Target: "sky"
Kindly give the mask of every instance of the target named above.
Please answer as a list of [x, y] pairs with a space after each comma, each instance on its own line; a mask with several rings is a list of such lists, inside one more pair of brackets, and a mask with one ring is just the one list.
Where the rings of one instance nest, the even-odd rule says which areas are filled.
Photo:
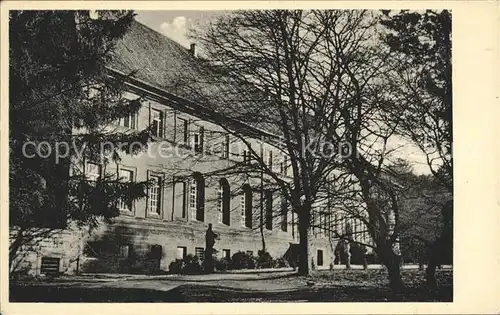
[[187, 32], [189, 28], [197, 23], [206, 21], [221, 13], [221, 11], [177, 11], [170, 10], [166, 11], [136, 11], [137, 15], [136, 20], [174, 40], [187, 48], [190, 46], [191, 42], [187, 37]]
[[[202, 23], [223, 13], [223, 11], [212, 11], [176, 10], [156, 11], [136, 11], [137, 15], [136, 20], [166, 36], [177, 42], [188, 49], [192, 41], [187, 36], [187, 32], [190, 27], [194, 26], [198, 23]], [[417, 147], [400, 138], [392, 138], [388, 147], [400, 147], [402, 143], [404, 145], [395, 152], [395, 156], [399, 156], [411, 162], [413, 166], [413, 171], [418, 174], [429, 174], [430, 170], [425, 157]]]

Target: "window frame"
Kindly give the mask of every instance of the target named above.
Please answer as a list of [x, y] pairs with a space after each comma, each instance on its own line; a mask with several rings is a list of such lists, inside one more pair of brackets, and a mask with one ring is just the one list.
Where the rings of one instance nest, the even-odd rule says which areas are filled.
[[[194, 172], [191, 176], [189, 183], [190, 183], [189, 188], [189, 197], [188, 204], [190, 212], [190, 221], [205, 222], [205, 179], [202, 174], [198, 172]], [[204, 217], [200, 220], [201, 215]], [[192, 205], [194, 201], [194, 208]], [[201, 185], [203, 187], [197, 187]], [[199, 189], [202, 188], [203, 190]]]
[[229, 182], [226, 178], [220, 178], [219, 183], [218, 198], [219, 196], [218, 203], [219, 220], [218, 222], [224, 225], [229, 226], [231, 225], [231, 218], [230, 211], [231, 197], [230, 186]]
[[244, 227], [245, 227], [249, 229], [253, 229], [253, 191], [250, 185], [246, 183], [243, 187], [244, 204], [244, 220], [245, 218]]
[[[127, 128], [133, 130], [137, 130], [137, 113], [131, 113], [125, 117], [120, 118], [118, 124], [121, 127]], [[126, 119], [128, 119], [128, 127], [125, 123]]]
[[[123, 171], [130, 172], [131, 174], [130, 182], [132, 183], [136, 182], [136, 179], [137, 169], [135, 168], [124, 166], [119, 166], [117, 172], [119, 178], [117, 179], [121, 179], [120, 174]], [[131, 215], [129, 214], [134, 214], [135, 210], [135, 203], [134, 201], [130, 201], [130, 205], [129, 209], [126, 209], [121, 207], [122, 201], [120, 198], [119, 203], [119, 209], [121, 214], [126, 214]]]
[[288, 232], [288, 201], [283, 195], [281, 198], [280, 208], [281, 212], [281, 217], [280, 228], [282, 232]]
[[152, 187], [148, 187], [147, 196], [147, 204], [146, 209], [147, 207], [146, 216], [148, 218], [155, 218], [160, 219], [163, 215], [164, 183], [165, 177], [163, 173], [151, 171], [148, 170], [147, 178], [148, 182], [152, 177], [159, 179], [158, 190], [157, 203], [156, 207], [158, 211], [151, 211], [151, 193], [150, 191]]
[[[189, 146], [189, 120], [188, 118], [180, 117], [178, 113], [176, 113], [175, 118], [175, 133], [174, 140], [176, 143], [181, 144], [185, 146]], [[179, 127], [181, 127], [180, 134], [176, 131], [179, 131]]]
[[153, 116], [155, 112], [159, 113], [158, 118], [159, 123], [155, 131], [152, 130], [152, 136], [160, 138], [164, 138], [164, 123], [165, 119], [164, 116], [165, 116], [162, 110], [155, 108], [151, 108], [150, 111], [150, 118], [149, 120], [150, 126], [153, 126], [154, 122], [158, 120]]
[[[177, 246], [177, 250], [176, 253], [177, 259], [184, 259], [187, 255], [187, 246]], [[179, 257], [179, 250], [182, 250], [182, 257]]]
[[[87, 180], [93, 182], [97, 182], [103, 175], [103, 170], [102, 163], [91, 161], [85, 161], [84, 166], [84, 173]], [[98, 170], [97, 176], [95, 179], [91, 178], [88, 177], [89, 173], [88, 174], [88, 169], [89, 165], [93, 165], [97, 166]]]
[[273, 192], [270, 190], [266, 190], [264, 194], [265, 198], [265, 226], [266, 230], [272, 231], [274, 226], [273, 221]]

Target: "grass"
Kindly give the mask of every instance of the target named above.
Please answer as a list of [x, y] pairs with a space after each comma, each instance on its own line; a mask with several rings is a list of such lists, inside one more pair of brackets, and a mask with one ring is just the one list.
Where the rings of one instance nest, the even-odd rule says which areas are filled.
[[20, 284], [11, 284], [10, 293], [11, 302], [167, 302], [288, 302], [299, 301], [322, 302], [373, 302], [398, 301], [402, 302], [423, 301], [453, 301], [453, 285], [452, 270], [438, 270], [437, 275], [439, 290], [429, 290], [425, 285], [425, 275], [423, 271], [413, 270], [402, 270], [402, 276], [406, 286], [405, 290], [398, 294], [392, 293], [388, 287], [387, 274], [385, 270], [336, 270], [332, 271], [318, 271], [313, 274], [314, 286], [308, 286], [308, 278], [291, 275], [277, 277], [271, 274], [255, 279], [210, 280], [197, 283], [190, 281], [174, 281], [167, 279], [151, 279], [99, 282], [99, 279], [82, 281], [78, 280], [61, 282], [31, 282]]

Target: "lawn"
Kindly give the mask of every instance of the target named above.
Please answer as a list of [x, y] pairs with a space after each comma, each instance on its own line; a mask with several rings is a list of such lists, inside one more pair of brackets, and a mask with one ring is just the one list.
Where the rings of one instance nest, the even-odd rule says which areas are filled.
[[132, 279], [123, 279], [108, 281], [96, 278], [81, 279], [81, 277], [75, 278], [56, 279], [31, 282], [11, 283], [10, 294], [11, 302], [26, 302], [30, 301], [49, 302], [282, 302], [304, 301], [319, 302], [370, 302], [399, 301], [403, 302], [420, 301], [453, 301], [453, 270], [438, 270], [437, 275], [439, 290], [431, 291], [425, 285], [424, 271], [414, 270], [403, 270], [402, 275], [406, 285], [405, 290], [399, 294], [393, 294], [388, 287], [386, 270], [352, 270], [316, 271], [312, 277], [314, 284], [308, 279], [292, 274], [285, 275], [267, 274], [256, 275], [251, 278], [247, 276], [235, 276], [225, 277], [224, 275], [207, 277], [202, 276], [189, 278], [175, 277]]

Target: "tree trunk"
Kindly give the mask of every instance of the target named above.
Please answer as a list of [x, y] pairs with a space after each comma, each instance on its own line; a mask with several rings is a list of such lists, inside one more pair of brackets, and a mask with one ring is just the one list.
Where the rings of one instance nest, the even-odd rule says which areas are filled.
[[388, 275], [389, 285], [392, 291], [395, 293], [401, 292], [404, 288], [404, 284], [401, 275], [401, 256], [393, 252], [391, 245], [387, 244], [378, 245], [377, 251], [380, 256], [381, 261], [386, 267], [388, 271]]
[[345, 244], [344, 251], [345, 259], [346, 259], [345, 263], [346, 265], [346, 269], [349, 270], [351, 269], [351, 259], [350, 246], [350, 242], [347, 241]]
[[299, 275], [307, 276], [310, 273], [309, 262], [308, 233], [308, 230], [305, 224], [299, 221], [299, 252], [298, 271]]
[[[439, 253], [437, 253], [436, 247], [433, 247], [430, 254], [429, 261], [428, 265], [426, 269], [426, 276], [427, 286], [432, 289], [437, 289], [437, 282], [435, 274], [437, 265], [438, 263], [436, 258]], [[433, 245], [437, 247], [437, 244]]]
[[16, 234], [15, 240], [10, 244], [9, 249], [9, 268], [11, 268], [14, 260], [17, 256], [19, 250], [23, 244], [24, 236], [24, 231], [23, 229], [19, 229]]
[[401, 258], [390, 261], [386, 266], [388, 270], [389, 280], [389, 284], [392, 291], [397, 293], [402, 291], [404, 287], [404, 284], [401, 277], [401, 270], [400, 259]]

